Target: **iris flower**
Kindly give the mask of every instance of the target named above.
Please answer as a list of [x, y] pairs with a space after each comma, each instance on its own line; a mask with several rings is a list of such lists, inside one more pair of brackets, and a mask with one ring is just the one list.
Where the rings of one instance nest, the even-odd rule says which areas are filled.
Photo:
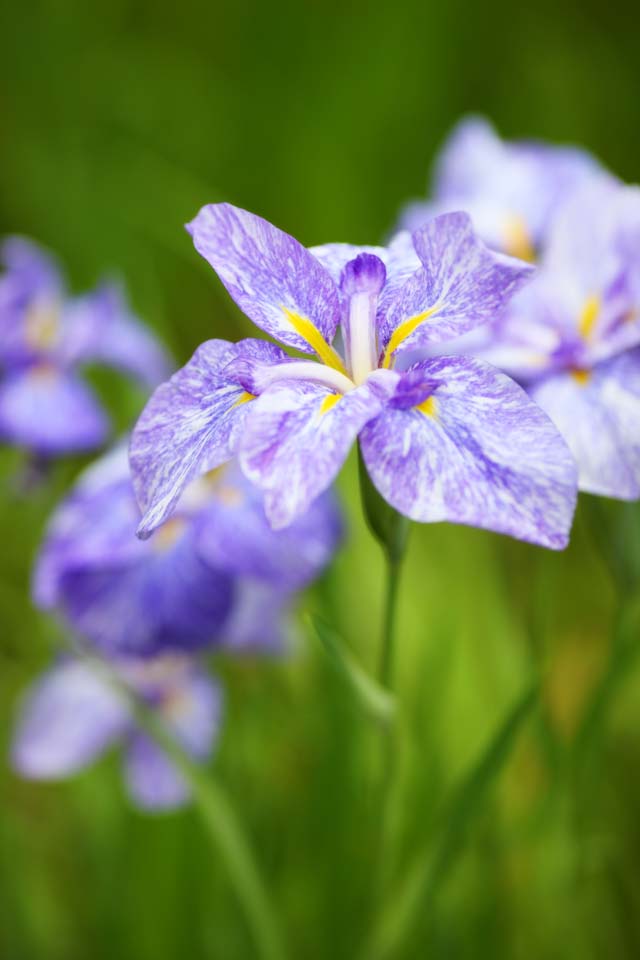
[[80, 367], [89, 363], [105, 364], [123, 370], [150, 389], [168, 375], [170, 368], [167, 356], [156, 340], [129, 311], [117, 286], [108, 283], [83, 296], [70, 298], [65, 290], [61, 275], [54, 261], [34, 244], [24, 239], [15, 237], [5, 241], [0, 250], [5, 272], [0, 277], [0, 441], [24, 447], [39, 455], [46, 457], [96, 448], [104, 442], [109, 432], [108, 418], [94, 394], [79, 374]]
[[245, 475], [264, 492], [266, 514], [273, 528], [283, 528], [302, 515], [335, 478], [357, 437], [372, 481], [392, 507], [416, 521], [450, 521], [483, 527], [557, 549], [565, 546], [576, 497], [575, 467], [566, 446], [547, 417], [510, 378], [477, 359], [445, 355], [403, 368], [403, 354], [418, 347], [444, 342], [492, 319], [530, 276], [530, 265], [491, 251], [474, 235], [468, 215], [457, 213], [437, 217], [412, 235], [402, 234], [387, 248], [333, 244], [309, 250], [265, 220], [227, 204], [205, 206], [188, 228], [197, 249], [213, 267], [237, 304], [261, 330], [298, 354], [293, 357], [271, 342], [249, 339], [235, 344], [216, 339], [201, 345], [190, 362], [154, 393], [133, 432], [130, 453], [134, 483], [144, 516], [138, 532], [146, 537], [172, 513], [186, 484], [237, 454]]
[[273, 532], [265, 520], [261, 495], [231, 463], [212, 476], [200, 478], [185, 491], [171, 519], [147, 542], [134, 537], [140, 517], [130, 479], [125, 446], [120, 446], [88, 468], [53, 516], [36, 563], [33, 588], [35, 603], [43, 609], [56, 611], [66, 625], [110, 656], [150, 657], [167, 652], [189, 652], [217, 642], [237, 647], [271, 648], [281, 645], [286, 617], [294, 593], [316, 577], [331, 558], [341, 536], [341, 520], [333, 498], [327, 494], [300, 520], [285, 531]]
[[[126, 700], [101, 672], [84, 661], [68, 658], [61, 661], [34, 684], [24, 698], [12, 747], [12, 763], [17, 772], [29, 779], [54, 780], [66, 777], [84, 768], [118, 742], [124, 746], [125, 781], [134, 803], [144, 809], [171, 809], [182, 805], [189, 799], [189, 789], [180, 774], [160, 747], [138, 726]], [[166, 657], [149, 661], [121, 660], [113, 665], [120, 680], [151, 707], [183, 748], [200, 762], [208, 759], [217, 738], [221, 711], [221, 693], [216, 683], [192, 661], [186, 658]]]
[[585, 151], [573, 147], [553, 146], [533, 141], [503, 142], [486, 120], [473, 116], [462, 120], [454, 130], [444, 147], [437, 162], [431, 200], [413, 202], [404, 210], [400, 226], [414, 230], [436, 215], [453, 210], [464, 210], [470, 214], [476, 231], [491, 248], [531, 261], [542, 247], [556, 207], [574, 190], [602, 171], [596, 161]]
[[482, 355], [524, 383], [533, 399], [550, 415], [566, 440], [578, 464], [580, 489], [593, 493], [624, 499], [640, 498], [640, 188], [623, 186], [607, 178], [581, 187], [557, 212], [536, 277], [513, 301], [492, 333], [491, 342]]

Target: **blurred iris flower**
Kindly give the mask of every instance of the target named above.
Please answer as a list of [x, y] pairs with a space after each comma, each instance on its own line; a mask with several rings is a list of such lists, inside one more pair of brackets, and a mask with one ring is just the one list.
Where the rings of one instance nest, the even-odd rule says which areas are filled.
[[481, 355], [524, 383], [533, 399], [548, 413], [564, 436], [578, 464], [580, 488], [591, 493], [624, 499], [640, 498], [640, 188], [621, 185], [608, 177], [582, 186], [559, 209], [551, 227], [536, 277], [511, 303], [492, 331]]
[[448, 139], [437, 161], [431, 199], [408, 204], [399, 220], [402, 228], [413, 230], [439, 214], [462, 209], [470, 214], [475, 230], [492, 249], [527, 260], [534, 260], [543, 246], [556, 209], [573, 191], [596, 176], [603, 176], [602, 168], [590, 154], [577, 148], [550, 145], [534, 141], [503, 142], [489, 122], [480, 117], [471, 116], [462, 120]]
[[333, 481], [357, 436], [372, 482], [395, 509], [417, 521], [452, 521], [491, 529], [554, 548], [565, 547], [576, 497], [575, 467], [566, 446], [544, 413], [508, 377], [476, 359], [447, 356], [403, 367], [403, 352], [449, 340], [491, 319], [531, 275], [530, 265], [491, 251], [474, 235], [468, 215], [458, 213], [438, 217], [413, 234], [401, 234], [386, 248], [334, 244], [308, 249], [263, 219], [227, 204], [205, 206], [189, 226], [196, 248], [215, 269], [234, 300], [263, 331], [302, 354], [315, 353], [320, 362], [292, 358], [272, 343], [250, 339], [234, 344], [214, 339], [199, 347], [191, 361], [153, 394], [133, 433], [130, 454], [136, 494], [145, 512], [139, 531], [145, 537], [171, 514], [186, 484], [237, 454], [246, 476], [265, 492], [265, 509], [273, 528], [284, 528], [302, 514]]
[[109, 432], [108, 418], [91, 389], [79, 375], [79, 368], [88, 363], [104, 364], [123, 370], [149, 389], [167, 376], [171, 368], [167, 355], [155, 338], [130, 312], [118, 287], [107, 283], [88, 294], [72, 298], [66, 293], [60, 272], [52, 258], [27, 239], [12, 237], [3, 242], [0, 252], [5, 271], [0, 277], [0, 441], [23, 447], [44, 458], [93, 449], [103, 444]]
[[149, 657], [165, 652], [187, 652], [220, 642], [236, 647], [275, 648], [282, 644], [286, 616], [293, 594], [315, 578], [332, 557], [341, 536], [341, 518], [332, 494], [324, 495], [305, 516], [285, 531], [273, 532], [265, 520], [261, 493], [251, 486], [234, 463], [194, 482], [184, 493], [171, 519], [145, 542], [134, 537], [139, 514], [129, 475], [126, 447], [120, 446], [88, 468], [53, 516], [36, 564], [33, 588], [35, 602], [40, 608], [56, 611], [75, 632], [111, 656]]
[[[72, 658], [65, 658], [36, 682], [24, 698], [12, 749], [12, 764], [20, 774], [31, 779], [60, 779], [81, 770], [116, 743], [122, 743], [125, 751], [125, 780], [134, 804], [145, 809], [170, 809], [181, 806], [189, 799], [189, 788], [164, 751], [137, 725], [126, 697], [97, 666]], [[120, 681], [156, 712], [158, 717], [182, 747], [197, 760], [205, 761], [211, 753], [218, 734], [221, 711], [221, 694], [218, 685], [190, 658], [165, 657], [143, 661], [124, 659], [112, 663]]]

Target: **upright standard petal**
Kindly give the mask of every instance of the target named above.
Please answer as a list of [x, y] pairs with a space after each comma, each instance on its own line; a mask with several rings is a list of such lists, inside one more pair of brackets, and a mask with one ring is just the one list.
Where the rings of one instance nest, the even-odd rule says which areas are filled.
[[369, 474], [383, 497], [398, 511], [420, 522], [448, 521], [486, 528], [558, 550], [566, 546], [576, 500], [576, 469], [568, 449], [550, 420], [511, 379], [483, 362], [463, 357], [443, 357], [420, 363], [402, 376], [394, 398], [382, 414], [364, 428], [361, 437], [362, 451]]
[[413, 241], [423, 267], [415, 272], [401, 287], [385, 314], [380, 317], [379, 337], [384, 350], [382, 360], [383, 366], [391, 366], [396, 351], [418, 347], [451, 339], [495, 318], [506, 305], [511, 297], [530, 277], [533, 268], [523, 262], [492, 252], [474, 234], [469, 216], [462, 212], [439, 216], [413, 234]]
[[249, 318], [268, 334], [286, 345], [308, 353], [315, 352], [328, 364], [340, 368], [340, 359], [330, 346], [340, 319], [340, 300], [334, 281], [318, 260], [296, 240], [260, 217], [226, 203], [206, 205], [187, 227], [193, 238], [196, 249], [212, 266], [237, 304]]
[[244, 388], [233, 371], [233, 362], [249, 353], [254, 360], [260, 354], [266, 364], [287, 360], [283, 352], [269, 343], [249, 340], [234, 344], [214, 339], [200, 346], [190, 361], [152, 395], [133, 431], [130, 448], [130, 460], [135, 491], [144, 515], [139, 528], [139, 535], [146, 538], [171, 514], [182, 492], [191, 480], [229, 460], [233, 454], [252, 397]]
[[265, 514], [274, 529], [286, 527], [305, 512], [316, 498], [329, 487], [340, 469], [354, 440], [366, 422], [378, 414], [394, 390], [398, 376], [391, 371], [377, 371], [361, 386], [344, 395], [338, 394], [319, 384], [301, 381], [278, 384], [269, 389], [256, 401], [239, 446], [239, 457], [242, 468], [249, 479], [265, 493]]
[[43, 365], [12, 373], [0, 383], [0, 440], [30, 449], [46, 456], [90, 450], [103, 444], [109, 432], [109, 423], [91, 390], [79, 379], [70, 373]]
[[549, 377], [530, 389], [531, 396], [549, 415], [565, 439], [578, 465], [580, 489], [595, 494], [626, 500], [640, 499], [640, 348], [594, 366], [593, 370], [562, 373]]
[[114, 690], [90, 667], [78, 661], [71, 660], [62, 663], [48, 673], [28, 692], [21, 710], [12, 749], [12, 763], [23, 776], [39, 779], [64, 777], [82, 768], [105, 750], [107, 746], [124, 733], [129, 723], [129, 715], [126, 705]]

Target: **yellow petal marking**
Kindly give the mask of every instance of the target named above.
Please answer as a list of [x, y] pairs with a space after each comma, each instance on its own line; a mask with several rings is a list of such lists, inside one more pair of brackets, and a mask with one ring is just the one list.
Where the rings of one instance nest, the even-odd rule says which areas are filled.
[[596, 295], [591, 295], [585, 302], [578, 321], [578, 327], [580, 335], [583, 339], [587, 340], [591, 337], [601, 309], [601, 299]]
[[239, 397], [235, 403], [234, 403], [233, 407], [239, 406], [256, 398], [254, 395], [246, 391], [244, 391]]
[[398, 348], [419, 326], [436, 312], [440, 308], [440, 304], [437, 304], [431, 308], [400, 323], [391, 336], [387, 345], [382, 363], [382, 367], [386, 369], [390, 368], [393, 354]]
[[432, 395], [414, 408], [426, 416], [436, 419], [437, 415], [437, 405], [436, 398]]
[[341, 398], [341, 395], [332, 393], [323, 398], [321, 403], [319, 412], [321, 417], [334, 407]]
[[504, 228], [504, 246], [505, 252], [509, 255], [531, 263], [535, 262], [535, 251], [524, 218], [518, 215], [514, 215], [507, 218]]
[[576, 382], [581, 386], [585, 386], [590, 380], [591, 376], [590, 371], [582, 369], [575, 369], [571, 371], [571, 375]]
[[348, 376], [345, 366], [337, 352], [326, 341], [319, 330], [310, 320], [299, 315], [282, 305], [281, 308], [293, 328], [312, 348], [321, 360], [328, 366], [337, 370], [344, 375]]

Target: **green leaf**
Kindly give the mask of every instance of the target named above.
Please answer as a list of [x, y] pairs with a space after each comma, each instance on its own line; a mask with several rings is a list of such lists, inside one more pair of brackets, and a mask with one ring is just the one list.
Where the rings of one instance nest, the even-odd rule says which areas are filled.
[[309, 614], [308, 619], [336, 671], [351, 691], [360, 708], [367, 714], [385, 725], [393, 721], [396, 711], [396, 703], [394, 697], [380, 686], [365, 672], [333, 630], [316, 615]]
[[395, 955], [409, 933], [416, 916], [429, 908], [442, 883], [462, 850], [471, 824], [480, 811], [490, 787], [494, 784], [508, 759], [519, 732], [538, 700], [539, 686], [537, 682], [526, 689], [511, 708], [474, 765], [458, 788], [444, 816], [434, 846], [420, 854], [406, 873], [406, 878], [398, 893], [381, 912], [381, 918], [363, 955], [363, 960], [384, 960]]

